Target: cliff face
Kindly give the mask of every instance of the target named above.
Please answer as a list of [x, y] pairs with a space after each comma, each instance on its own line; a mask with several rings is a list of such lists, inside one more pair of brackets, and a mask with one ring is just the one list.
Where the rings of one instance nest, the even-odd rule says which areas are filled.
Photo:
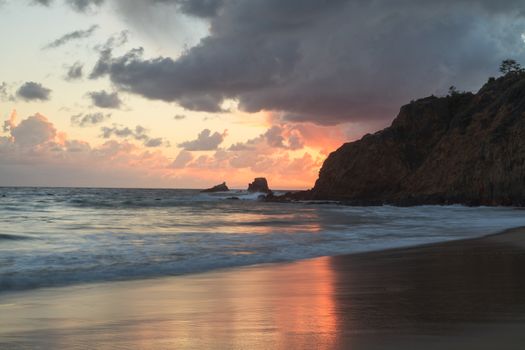
[[403, 106], [391, 126], [372, 135], [366, 135], [360, 140], [345, 144], [329, 155], [322, 167], [314, 188], [303, 195], [308, 198], [345, 200], [365, 203], [422, 204], [460, 203], [478, 205], [525, 205], [525, 77], [521, 74], [509, 74], [496, 80], [492, 79], [476, 94], [466, 93], [439, 98], [431, 96]]

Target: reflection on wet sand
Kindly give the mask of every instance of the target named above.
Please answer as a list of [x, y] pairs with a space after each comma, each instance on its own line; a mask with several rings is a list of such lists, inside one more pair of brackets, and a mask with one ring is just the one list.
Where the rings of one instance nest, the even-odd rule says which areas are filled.
[[[339, 333], [338, 344], [346, 344], [362, 337], [367, 342], [372, 340], [358, 335], [372, 332], [375, 338], [372, 343], [385, 345], [394, 340], [422, 337], [425, 343], [430, 340], [443, 341], [442, 337], [458, 337], [457, 341], [465, 347], [471, 340], [478, 346], [494, 346], [491, 340], [479, 335], [481, 329], [488, 334], [499, 325], [513, 325], [525, 332], [525, 282], [522, 277], [525, 272], [525, 251], [516, 245], [500, 243], [491, 238], [473, 240], [355, 255], [335, 257], [330, 260], [336, 280], [334, 286], [337, 309], [344, 313], [346, 320], [353, 324], [353, 328]], [[513, 332], [508, 340], [519, 338], [525, 340], [519, 333]], [[519, 348], [520, 343], [506, 344], [507, 348]], [[472, 339], [464, 337], [467, 330], [471, 332]], [[476, 343], [477, 337], [482, 344]]]
[[173, 348], [255, 348], [276, 345], [285, 348], [303, 348], [320, 341], [330, 347], [337, 336], [337, 324], [334, 300], [333, 275], [329, 258], [321, 258], [297, 264], [272, 265], [184, 277], [53, 289], [30, 292], [7, 298], [11, 303], [3, 305], [6, 312], [13, 312], [9, 318], [7, 313], [0, 314], [0, 342], [14, 347], [41, 344], [45, 347], [71, 349], [97, 344], [98, 348], [130, 347], [151, 348], [166, 346]]
[[519, 349], [525, 340], [525, 282], [522, 278], [525, 272], [525, 252], [515, 244], [490, 239], [480, 239], [415, 248], [311, 260], [286, 264], [276, 264], [179, 277], [40, 290], [0, 296], [0, 348], [107, 349], [133, 348], [154, 349], [208, 348], [257, 349], [279, 348], [284, 349], [335, 348], [370, 349], [393, 348], [437, 348], [480, 349], [499, 348], [504, 338], [504, 348]]

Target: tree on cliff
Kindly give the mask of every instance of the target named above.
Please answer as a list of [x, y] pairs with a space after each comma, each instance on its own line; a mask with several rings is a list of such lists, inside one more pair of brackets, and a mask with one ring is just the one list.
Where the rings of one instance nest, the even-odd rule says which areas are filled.
[[467, 92], [458, 90], [456, 86], [453, 85], [449, 87], [448, 94], [447, 96], [449, 97], [453, 97], [461, 95], [466, 93]]
[[499, 68], [500, 72], [504, 74], [505, 75], [511, 73], [520, 73], [524, 72], [524, 71], [520, 64], [515, 61], [515, 60], [511, 59], [507, 59], [502, 61]]

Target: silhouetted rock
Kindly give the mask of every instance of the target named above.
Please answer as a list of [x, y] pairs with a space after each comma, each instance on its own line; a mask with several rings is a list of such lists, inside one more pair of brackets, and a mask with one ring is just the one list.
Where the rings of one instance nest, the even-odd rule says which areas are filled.
[[224, 192], [229, 191], [229, 189], [226, 184], [224, 181], [223, 183], [212, 187], [212, 188], [205, 189], [200, 192], [207, 192], [205, 193], [214, 192]]
[[443, 204], [459, 203], [469, 205], [525, 205], [525, 74], [508, 74], [497, 79], [491, 79], [476, 93], [459, 93], [444, 97], [427, 97], [404, 106], [390, 127], [354, 142], [344, 144], [325, 160], [313, 190], [287, 195], [289, 199], [339, 200], [351, 205], [374, 205], [386, 203], [400, 205]]
[[272, 191], [269, 189], [267, 180], [263, 177], [259, 177], [261, 178], [255, 178], [253, 182], [249, 184], [248, 189], [249, 192], [271, 193]]

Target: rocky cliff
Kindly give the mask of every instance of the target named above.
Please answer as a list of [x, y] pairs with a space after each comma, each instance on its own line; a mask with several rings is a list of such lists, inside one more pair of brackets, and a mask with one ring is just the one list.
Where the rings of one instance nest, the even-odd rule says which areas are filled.
[[441, 204], [460, 203], [474, 205], [525, 205], [525, 74], [511, 73], [497, 79], [492, 78], [476, 93], [454, 93], [446, 97], [429, 97], [418, 100], [402, 107], [399, 114], [390, 127], [354, 142], [344, 144], [326, 159], [313, 189], [300, 194], [299, 198], [342, 200], [359, 204], [389, 203], [402, 205], [423, 204]]

